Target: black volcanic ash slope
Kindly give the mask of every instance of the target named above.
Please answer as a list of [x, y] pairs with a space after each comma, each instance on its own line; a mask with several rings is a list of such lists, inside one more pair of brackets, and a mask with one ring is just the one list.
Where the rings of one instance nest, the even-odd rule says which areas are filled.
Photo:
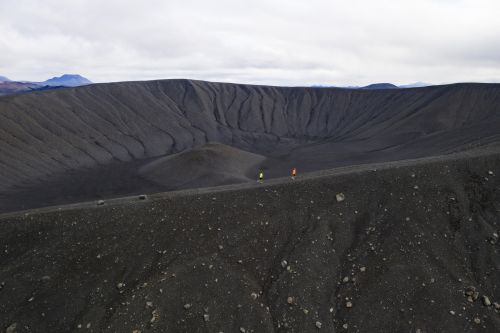
[[219, 144], [211, 143], [204, 146], [158, 159], [145, 165], [139, 169], [139, 173], [145, 178], [153, 182], [162, 184], [167, 188], [177, 189], [203, 187], [240, 183], [255, 180], [248, 177], [248, 173], [254, 173], [256, 168], [266, 159], [263, 156], [239, 150], [235, 148]]
[[[500, 84], [462, 84], [411, 89], [366, 90], [268, 87], [183, 80], [159, 81], [98, 84], [83, 87], [34, 93], [0, 98], [0, 194], [2, 211], [64, 201], [68, 197], [78, 200], [90, 199], [100, 195], [121, 195], [155, 189], [172, 189], [160, 183], [153, 184], [138, 173], [142, 162], [149, 163], [153, 159], [188, 150], [210, 142], [217, 142], [268, 157], [266, 177], [285, 176], [291, 166], [297, 166], [301, 172], [345, 165], [403, 159], [443, 154], [500, 141]], [[88, 194], [79, 197], [68, 192], [58, 192], [57, 184], [66, 183], [70, 176], [73, 188], [86, 187]], [[31, 199], [48, 188], [46, 200]], [[119, 178], [114, 168], [129, 176]]]
[[[17, 326], [17, 332], [368, 332], [498, 332], [500, 328], [500, 188], [500, 154], [472, 156], [465, 154], [449, 159], [360, 167], [355, 171], [294, 181], [286, 180], [267, 186], [252, 184], [253, 188], [178, 195], [159, 195], [151, 200], [123, 202], [116, 205], [35, 212], [0, 218], [0, 330]], [[345, 200], [338, 202], [337, 193], [344, 193]]]

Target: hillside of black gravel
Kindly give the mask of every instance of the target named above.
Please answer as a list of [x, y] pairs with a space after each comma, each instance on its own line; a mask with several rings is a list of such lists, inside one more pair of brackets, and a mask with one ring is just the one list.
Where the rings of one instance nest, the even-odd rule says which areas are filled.
[[500, 328], [500, 174], [500, 153], [491, 150], [487, 153], [464, 153], [447, 157], [344, 168], [315, 173], [293, 180], [284, 178], [271, 181], [150, 196], [145, 200], [131, 199], [95, 205], [4, 215], [0, 219], [0, 330], [11, 332], [366, 332], [497, 332]]
[[[363, 89], [280, 87], [219, 83], [188, 80], [162, 80], [157, 81], [98, 84], [81, 87], [0, 97], [0, 211], [12, 211], [50, 205], [183, 188], [188, 184], [192, 188], [248, 178], [256, 178], [259, 167], [264, 169], [266, 178], [287, 176], [293, 166], [301, 173], [348, 165], [399, 160], [446, 154], [500, 143], [500, 84], [461, 84], [405, 89]], [[166, 160], [173, 154], [186, 152], [192, 155], [201, 154], [199, 148], [212, 142], [265, 157], [260, 165], [244, 164], [237, 170], [224, 170], [223, 157], [209, 173], [218, 177], [197, 177], [201, 182], [192, 180], [188, 171], [175, 177], [161, 173], [147, 174], [144, 165]], [[189, 169], [193, 165], [177, 166], [179, 170]], [[245, 176], [219, 177], [228, 174]]]

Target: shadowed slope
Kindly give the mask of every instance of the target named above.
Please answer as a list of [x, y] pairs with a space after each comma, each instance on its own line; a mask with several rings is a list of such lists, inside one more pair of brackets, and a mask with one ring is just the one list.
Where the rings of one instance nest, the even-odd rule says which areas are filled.
[[170, 189], [180, 189], [213, 186], [235, 183], [247, 182], [256, 178], [249, 179], [247, 174], [253, 172], [265, 159], [265, 157], [220, 144], [211, 143], [198, 148], [161, 158], [145, 165], [139, 169], [139, 174], [154, 183], [158, 183]]

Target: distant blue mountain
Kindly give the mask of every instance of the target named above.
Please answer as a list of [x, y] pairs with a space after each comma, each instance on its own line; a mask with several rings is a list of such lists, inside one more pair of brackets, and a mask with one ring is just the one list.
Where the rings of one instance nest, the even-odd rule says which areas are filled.
[[76, 74], [65, 74], [59, 77], [55, 77], [40, 83], [40, 84], [48, 86], [60, 86], [73, 87], [85, 85], [90, 84], [92, 84], [92, 82], [84, 77], [80, 75]]
[[425, 87], [433, 85], [431, 84], [430, 84], [422, 82], [416, 82], [414, 83], [403, 85], [398, 86], [401, 88], [412, 88]]
[[57, 89], [68, 88], [67, 86], [50, 86], [46, 85], [44, 86], [36, 86], [29, 88], [30, 90], [28, 91], [38, 91], [53, 90]]
[[0, 76], [0, 96], [31, 92], [36, 91], [50, 90], [63, 88], [68, 87], [73, 87], [85, 85], [93, 83], [91, 81], [79, 75], [75, 74], [64, 74], [64, 75], [47, 80], [43, 82], [17, 81], [12, 81], [5, 77]]
[[358, 89], [367, 89], [371, 90], [384, 89], [398, 89], [399, 87], [393, 84], [389, 83], [375, 83]]
[[375, 90], [380, 89], [387, 89], [410, 88], [414, 88], [432, 86], [432, 84], [430, 84], [422, 82], [415, 82], [415, 83], [397, 86], [391, 83], [376, 83], [361, 87], [359, 86], [344, 86], [322, 85], [314, 85], [311, 87], [318, 88], [335, 88], [358, 89]]

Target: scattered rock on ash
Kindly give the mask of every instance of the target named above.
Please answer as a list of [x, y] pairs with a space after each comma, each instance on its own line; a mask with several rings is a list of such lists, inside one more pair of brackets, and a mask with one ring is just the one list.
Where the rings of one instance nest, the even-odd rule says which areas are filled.
[[489, 297], [484, 295], [482, 299], [483, 300], [483, 304], [486, 306], [491, 306], [492, 303], [491, 302], [489, 298]]
[[7, 328], [5, 332], [8, 333], [15, 333], [17, 332], [16, 328], [17, 330], [17, 323], [14, 323], [7, 327]]
[[498, 233], [494, 232], [491, 237], [490, 236], [489, 242], [493, 245], [497, 244], [499, 240], [499, 236]]
[[156, 309], [152, 311], [152, 318], [150, 319], [150, 323], [153, 323], [157, 321], [159, 317], [159, 314], [158, 309], [157, 311]]
[[473, 294], [476, 290], [477, 289], [473, 286], [469, 286], [465, 288], [465, 295], [468, 296], [472, 296]]

